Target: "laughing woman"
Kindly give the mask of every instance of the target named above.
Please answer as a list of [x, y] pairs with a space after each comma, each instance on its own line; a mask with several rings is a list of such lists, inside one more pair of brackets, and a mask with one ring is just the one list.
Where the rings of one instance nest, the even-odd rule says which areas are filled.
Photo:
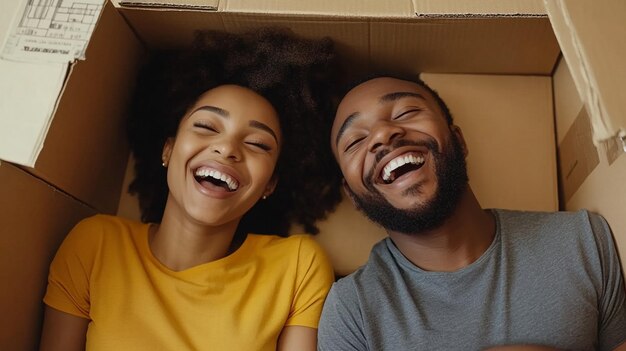
[[143, 223], [112, 216], [100, 215], [81, 221], [65, 239], [51, 266], [45, 298], [46, 309], [40, 350], [315, 350], [318, 318], [334, 274], [322, 251], [308, 235], [285, 236], [292, 223], [300, 224], [307, 232], [316, 233], [315, 223], [337, 204], [338, 178], [331, 177], [332, 158], [324, 153], [327, 136], [316, 133], [330, 111], [329, 93], [334, 57], [330, 40], [302, 40], [276, 29], [238, 35], [212, 32], [198, 34], [193, 49], [184, 53], [161, 53], [154, 56], [141, 75], [129, 125], [130, 144], [136, 161], [136, 177], [129, 190], [139, 196]]

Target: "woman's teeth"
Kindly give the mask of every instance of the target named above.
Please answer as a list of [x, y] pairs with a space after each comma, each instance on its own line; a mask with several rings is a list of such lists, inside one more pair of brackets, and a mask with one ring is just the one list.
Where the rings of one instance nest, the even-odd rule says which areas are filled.
[[219, 181], [221, 181], [227, 184], [229, 191], [233, 191], [237, 189], [239, 185], [237, 181], [228, 175], [215, 170], [203, 168], [200, 168], [195, 171], [194, 175], [203, 179], [210, 177]]

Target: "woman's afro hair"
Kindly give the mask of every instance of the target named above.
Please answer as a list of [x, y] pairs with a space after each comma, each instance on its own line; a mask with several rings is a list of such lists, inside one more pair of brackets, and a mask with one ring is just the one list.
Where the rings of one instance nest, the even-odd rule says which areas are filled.
[[316, 40], [298, 38], [286, 28], [267, 28], [239, 34], [211, 31], [197, 32], [192, 49], [177, 51], [157, 51], [152, 53], [140, 72], [129, 118], [128, 131], [131, 150], [135, 161], [135, 177], [129, 187], [129, 193], [138, 195], [143, 222], [161, 222], [168, 194], [166, 170], [161, 164], [162, 149], [167, 139], [175, 136], [180, 120], [201, 94], [220, 85], [233, 84], [247, 87], [267, 99], [278, 112], [283, 138], [283, 142], [275, 173], [278, 177], [278, 184], [273, 194], [265, 200], [260, 200], [243, 218], [239, 225], [238, 236], [250, 232], [269, 234], [287, 235], [292, 223], [299, 223], [306, 232], [314, 234], [319, 231], [314, 222], [325, 217], [341, 199], [340, 190], [341, 179], [329, 148], [328, 126], [332, 121], [335, 94], [333, 80], [337, 65], [332, 41], [327, 38]]

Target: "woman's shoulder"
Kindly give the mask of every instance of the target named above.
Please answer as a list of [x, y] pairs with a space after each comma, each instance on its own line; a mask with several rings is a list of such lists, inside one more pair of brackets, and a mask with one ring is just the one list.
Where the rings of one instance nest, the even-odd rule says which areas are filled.
[[122, 217], [112, 215], [102, 214], [98, 214], [82, 219], [77, 225], [77, 226], [89, 228], [107, 227], [125, 225], [132, 225], [140, 222], [135, 221]]
[[78, 222], [70, 232], [64, 241], [67, 243], [73, 243], [77, 245], [83, 245], [89, 243], [94, 243], [118, 238], [128, 236], [128, 233], [133, 233], [138, 231], [146, 224], [121, 217], [103, 214], [98, 214], [93, 216], [85, 218]]
[[299, 255], [306, 254], [323, 253], [323, 251], [319, 244], [309, 235], [303, 234], [292, 235], [287, 237], [282, 237], [275, 235], [268, 235], [250, 234], [246, 240], [251, 240], [257, 249], [274, 250], [281, 251], [285, 250], [291, 252], [298, 253]]
[[248, 239], [251, 239], [254, 243], [255, 250], [257, 255], [268, 257], [270, 256], [274, 257], [276, 261], [282, 261], [286, 260], [298, 266], [309, 266], [313, 265], [318, 266], [331, 267], [330, 261], [327, 256], [324, 249], [309, 235], [305, 234], [299, 234], [286, 237], [281, 237], [273, 235], [250, 235]]

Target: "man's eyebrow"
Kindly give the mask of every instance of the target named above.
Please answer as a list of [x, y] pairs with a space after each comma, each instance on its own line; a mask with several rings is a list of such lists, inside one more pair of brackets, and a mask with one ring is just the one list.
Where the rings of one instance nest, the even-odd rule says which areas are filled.
[[424, 96], [418, 93], [412, 92], [395, 92], [384, 95], [379, 100], [380, 104], [381, 103], [389, 102], [398, 100], [402, 98], [408, 97], [412, 97], [420, 99], [425, 100]]
[[249, 123], [249, 126], [255, 128], [268, 132], [276, 141], [278, 144], [278, 139], [276, 134], [273, 129], [272, 129], [267, 125], [259, 121], [255, 120], [251, 120]]
[[209, 105], [205, 105], [200, 107], [196, 109], [190, 114], [188, 115], [190, 116], [196, 112], [202, 110], [212, 112], [222, 117], [228, 118], [230, 117], [230, 113], [228, 111], [218, 107]]
[[341, 126], [337, 134], [335, 142], [336, 147], [341, 137], [345, 132], [348, 127], [355, 121], [355, 119], [359, 118], [361, 114], [358, 112], [354, 112], [347, 117]]

